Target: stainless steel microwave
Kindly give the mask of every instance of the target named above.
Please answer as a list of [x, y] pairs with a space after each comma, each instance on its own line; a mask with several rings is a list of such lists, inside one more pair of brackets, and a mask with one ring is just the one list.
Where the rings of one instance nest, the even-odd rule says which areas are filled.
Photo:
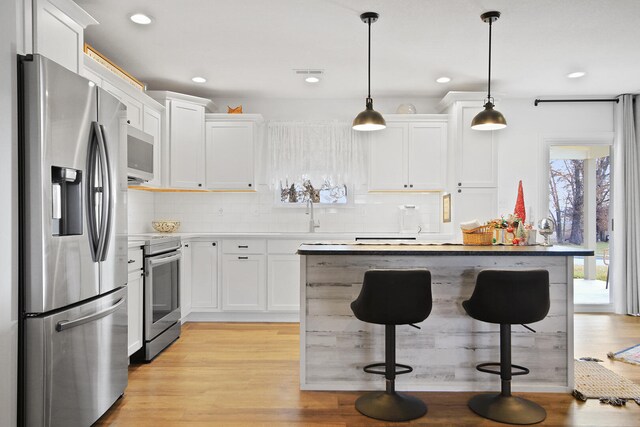
[[154, 156], [155, 142], [153, 136], [129, 125], [127, 128], [127, 154], [128, 176], [130, 181], [148, 181], [154, 179]]

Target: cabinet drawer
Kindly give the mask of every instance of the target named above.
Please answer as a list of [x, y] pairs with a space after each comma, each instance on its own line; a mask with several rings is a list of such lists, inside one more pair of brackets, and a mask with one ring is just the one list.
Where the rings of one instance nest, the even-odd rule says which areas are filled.
[[266, 240], [237, 240], [224, 240], [222, 244], [223, 254], [264, 254], [266, 251]]
[[299, 247], [302, 243], [302, 241], [296, 240], [268, 240], [268, 254], [280, 254], [291, 255], [296, 253]]
[[143, 253], [142, 249], [130, 249], [128, 252], [128, 271], [131, 272], [137, 270], [143, 269]]

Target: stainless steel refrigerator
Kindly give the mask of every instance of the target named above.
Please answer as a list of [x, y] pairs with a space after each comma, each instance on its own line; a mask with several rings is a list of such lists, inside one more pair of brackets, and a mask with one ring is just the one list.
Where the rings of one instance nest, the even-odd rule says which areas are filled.
[[118, 100], [86, 79], [39, 55], [31, 55], [19, 58], [20, 124], [19, 164], [20, 186], [20, 259], [19, 390], [21, 424], [28, 426], [90, 426], [122, 395], [127, 384], [127, 213], [126, 150], [121, 149], [126, 140], [126, 109]]

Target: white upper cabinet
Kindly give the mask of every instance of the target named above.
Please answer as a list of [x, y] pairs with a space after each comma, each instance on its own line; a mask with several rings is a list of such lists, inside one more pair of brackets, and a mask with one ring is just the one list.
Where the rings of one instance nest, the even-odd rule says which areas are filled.
[[413, 123], [409, 123], [408, 155], [408, 179], [410, 188], [422, 190], [443, 190], [446, 186], [447, 135], [447, 124], [446, 119], [438, 122]]
[[153, 164], [154, 178], [146, 183], [144, 185], [155, 187], [161, 187], [161, 181], [162, 172], [161, 161], [162, 131], [162, 113], [144, 104], [143, 109], [143, 131], [153, 137], [154, 141], [154, 155]]
[[383, 130], [371, 132], [370, 149], [369, 190], [398, 190], [408, 188], [408, 180], [406, 166], [408, 143], [408, 124], [387, 122], [387, 127]]
[[204, 133], [204, 107], [187, 102], [172, 99], [170, 107], [170, 130], [169, 134], [170, 146], [170, 186], [177, 188], [203, 188], [205, 181], [205, 156]]
[[122, 102], [127, 108], [127, 123], [138, 129], [143, 130], [143, 105], [141, 101], [137, 100], [120, 89], [108, 81], [103, 78], [102, 84], [102, 88]]
[[262, 121], [262, 116], [253, 114], [236, 117], [225, 114], [206, 114], [206, 188], [214, 190], [255, 190], [255, 160], [254, 156], [258, 123]]
[[71, 0], [35, 0], [31, 2], [25, 0], [21, 9], [24, 15], [20, 26], [25, 34], [21, 39], [25, 53], [35, 53], [43, 55], [76, 73], [80, 73], [82, 69], [82, 63], [84, 43], [83, 31], [89, 25], [99, 24], [97, 21]]
[[205, 112], [216, 108], [211, 100], [167, 91], [147, 91], [148, 95], [165, 105], [166, 111], [165, 125], [163, 132], [162, 162], [161, 167], [164, 187], [192, 189], [206, 189], [205, 167], [206, 161], [205, 138]]
[[457, 102], [456, 113], [460, 119], [458, 121], [456, 155], [456, 186], [463, 187], [495, 187], [497, 183], [497, 148], [494, 137], [494, 131], [480, 131], [471, 129], [471, 123], [473, 119], [483, 108], [480, 102], [472, 102]]
[[380, 131], [371, 132], [370, 147], [369, 191], [440, 191], [446, 188], [447, 167], [447, 117], [443, 115], [386, 115], [387, 128]]
[[501, 131], [482, 131], [471, 129], [471, 123], [473, 119], [483, 108], [485, 93], [473, 92], [449, 92], [440, 103], [439, 108], [448, 112], [450, 119], [450, 145], [453, 149], [452, 163], [454, 172], [453, 179], [453, 187], [464, 188], [481, 188], [496, 187], [498, 170], [497, 157], [497, 140], [495, 132]]

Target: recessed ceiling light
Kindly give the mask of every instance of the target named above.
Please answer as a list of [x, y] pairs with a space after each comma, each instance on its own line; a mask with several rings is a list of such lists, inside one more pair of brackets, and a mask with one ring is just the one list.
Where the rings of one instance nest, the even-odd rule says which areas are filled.
[[192, 81], [196, 83], [205, 83], [207, 81], [206, 79], [202, 77], [197, 76], [192, 78]]
[[572, 72], [568, 74], [567, 73], [567, 78], [572, 78], [570, 79], [578, 78], [582, 77], [586, 75], [586, 72], [580, 71], [576, 71], [578, 72]]
[[320, 82], [323, 74], [323, 69], [293, 69], [295, 74], [302, 77], [304, 81], [310, 84], [315, 84]]
[[447, 83], [451, 81], [451, 78], [444, 76], [436, 79], [436, 82], [439, 83]]
[[130, 18], [134, 23], [142, 25], [147, 25], [151, 23], [152, 21], [150, 17], [144, 14], [140, 13], [137, 13], [132, 15], [131, 14]]

